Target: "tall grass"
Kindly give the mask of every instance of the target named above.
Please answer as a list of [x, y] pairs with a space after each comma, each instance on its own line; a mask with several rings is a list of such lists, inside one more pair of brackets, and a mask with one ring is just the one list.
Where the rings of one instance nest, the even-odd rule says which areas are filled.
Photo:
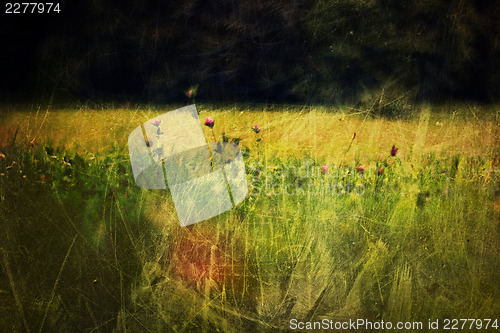
[[[126, 147], [127, 134], [140, 123], [163, 111], [155, 110], [70, 110], [8, 113], [0, 125], [3, 131], [0, 165], [0, 219], [4, 230], [0, 235], [0, 326], [3, 331], [83, 331], [226, 332], [288, 330], [292, 317], [302, 321], [364, 319], [375, 321], [423, 321], [450, 318], [499, 318], [500, 219], [498, 184], [499, 128], [495, 114], [484, 114], [470, 107], [438, 114], [425, 109], [415, 119], [391, 121], [371, 117], [367, 111], [355, 115], [334, 110], [286, 110], [270, 112], [232, 108], [214, 111], [202, 106], [200, 117], [214, 117], [216, 134], [242, 138], [250, 195], [243, 203], [231, 211], [190, 227], [180, 228], [169, 192], [141, 190], [134, 184]], [[257, 143], [251, 128], [255, 124], [260, 124], [262, 141]], [[399, 148], [397, 156], [388, 156], [393, 143]], [[357, 135], [351, 149], [344, 154], [355, 131]], [[328, 175], [318, 172], [324, 164], [329, 166]], [[357, 172], [357, 165], [365, 166], [365, 173]]]

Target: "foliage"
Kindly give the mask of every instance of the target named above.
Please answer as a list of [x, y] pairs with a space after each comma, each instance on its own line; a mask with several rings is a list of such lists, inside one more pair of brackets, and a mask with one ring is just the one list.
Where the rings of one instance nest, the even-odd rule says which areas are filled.
[[495, 17], [500, 9], [497, 1], [456, 0], [408, 1], [379, 0], [367, 1], [342, 0], [332, 1], [243, 1], [231, 2], [216, 0], [202, 2], [188, 0], [164, 2], [149, 1], [120, 3], [105, 1], [95, 1], [77, 4], [79, 25], [72, 20], [67, 28], [52, 32], [41, 45], [39, 64], [42, 75], [43, 87], [51, 87], [57, 82], [57, 89], [83, 100], [118, 99], [158, 102], [184, 101], [187, 87], [199, 85], [198, 98], [202, 101], [278, 101], [316, 103], [363, 103], [368, 106], [384, 92], [389, 102], [407, 95], [409, 101], [434, 101], [452, 98], [490, 101], [498, 98], [500, 50], [496, 41], [500, 33]]
[[[397, 143], [398, 151], [391, 155], [392, 142], [386, 143], [382, 157], [363, 158], [363, 152], [354, 147], [353, 159], [330, 161], [324, 156], [287, 156], [268, 153], [274, 124], [269, 116], [259, 118], [263, 140], [257, 144], [249, 122], [245, 129], [251, 139], [241, 141], [249, 153], [245, 160], [251, 193], [242, 204], [229, 212], [190, 227], [181, 228], [175, 216], [172, 200], [167, 192], [142, 190], [135, 186], [126, 152], [121, 152], [110, 144], [99, 154], [71, 151], [39, 139], [32, 145], [23, 141], [21, 131], [0, 150], [0, 218], [3, 228], [0, 238], [0, 326], [3, 331], [226, 331], [263, 332], [289, 328], [290, 318], [340, 320], [363, 318], [374, 321], [421, 321], [426, 325], [428, 318], [493, 318], [499, 313], [498, 264], [499, 255], [498, 152], [465, 154], [405, 153], [406, 146]], [[188, 279], [191, 269], [179, 270], [179, 263], [188, 267], [217, 264], [217, 277]], [[223, 111], [212, 114], [219, 128], [226, 126]], [[300, 119], [289, 126], [300, 128], [302, 137], [310, 135], [299, 126]], [[353, 141], [362, 138], [367, 130], [360, 130]], [[323, 165], [328, 165], [328, 172], [321, 172]], [[468, 127], [456, 124], [462, 132]]]

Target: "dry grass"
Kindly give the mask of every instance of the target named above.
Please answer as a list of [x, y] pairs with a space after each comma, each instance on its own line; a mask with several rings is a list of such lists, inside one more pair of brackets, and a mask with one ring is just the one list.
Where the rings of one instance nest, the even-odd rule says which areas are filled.
[[[371, 117], [368, 111], [353, 113], [345, 113], [346, 110], [318, 108], [300, 110], [293, 109], [276, 112], [240, 107], [211, 111], [210, 106], [199, 106], [201, 120], [208, 116], [214, 118], [216, 135], [226, 134], [232, 137], [241, 137], [243, 146], [252, 146], [256, 135], [249, 129], [256, 124], [261, 125], [262, 149], [266, 156], [275, 156], [280, 158], [299, 157], [306, 155], [332, 163], [340, 161], [355, 132], [356, 140], [346, 159], [351, 160], [356, 156], [366, 163], [374, 159], [384, 159], [389, 153], [390, 147], [395, 144], [404, 158], [412, 147], [415, 155], [431, 153], [448, 155], [457, 154], [467, 156], [488, 155], [497, 150], [500, 137], [499, 115], [500, 111], [486, 115], [470, 107], [450, 107], [451, 116], [440, 109], [440, 113], [432, 113], [430, 108], [424, 108], [417, 112], [414, 119], [389, 121], [385, 119]], [[98, 152], [113, 147], [126, 150], [128, 134], [142, 122], [175, 108], [175, 107], [163, 110], [142, 109], [68, 110], [38, 110], [34, 112], [13, 111], [8, 113], [0, 121], [1, 132], [0, 143], [4, 145], [9, 135], [19, 128], [18, 138], [27, 143], [33, 140], [40, 142], [50, 141], [56, 146], [64, 146], [71, 150]], [[212, 134], [205, 127], [207, 139], [212, 140]]]
[[[352, 114], [345, 110], [285, 108], [271, 112], [241, 107], [218, 109], [200, 106], [200, 121], [209, 116], [215, 119], [215, 134], [242, 138], [241, 145], [251, 149], [246, 161], [249, 181], [253, 181], [253, 170], [267, 170], [263, 177], [282, 185], [303, 180], [313, 185], [325, 181], [365, 185], [365, 194], [346, 193], [339, 195], [252, 195], [235, 209], [193, 226], [180, 228], [172, 200], [166, 191], [148, 191], [135, 187], [126, 153], [128, 134], [142, 122], [173, 109], [41, 110], [37, 112], [8, 111], [0, 121], [0, 147], [10, 143], [17, 128], [17, 144], [0, 163], [0, 220], [5, 230], [0, 236], [0, 295], [0, 327], [10, 331], [49, 330], [189, 332], [193, 331], [260, 332], [289, 329], [289, 320], [345, 320], [362, 318], [374, 321], [423, 321], [438, 318], [492, 318], [499, 312], [498, 266], [500, 235], [498, 188], [498, 172], [493, 170], [500, 154], [498, 112], [485, 113], [466, 105], [437, 113], [423, 107], [411, 120], [390, 120], [373, 117], [367, 110]], [[384, 175], [352, 173], [348, 175], [320, 174], [305, 179], [277, 177], [273, 163], [297, 169], [307, 163], [338, 165], [355, 133], [356, 138], [345, 160], [352, 167], [354, 159], [366, 165], [386, 163]], [[68, 149], [49, 157], [44, 148], [47, 143]], [[386, 159], [393, 144], [400, 148], [397, 157]], [[263, 130], [256, 136], [250, 128], [257, 123]], [[79, 163], [73, 152], [90, 153], [82, 155], [85, 163]], [[203, 125], [207, 139], [212, 141], [212, 133]]]

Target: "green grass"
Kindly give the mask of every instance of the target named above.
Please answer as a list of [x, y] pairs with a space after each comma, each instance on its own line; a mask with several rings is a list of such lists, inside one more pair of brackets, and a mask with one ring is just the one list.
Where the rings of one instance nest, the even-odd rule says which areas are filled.
[[[391, 121], [374, 117], [368, 111], [286, 108], [269, 112], [241, 107], [213, 110], [208, 106], [200, 106], [200, 118], [214, 117], [216, 135], [242, 138], [241, 145], [248, 153], [245, 160], [251, 195], [235, 209], [184, 229], [178, 224], [172, 200], [167, 191], [149, 191], [138, 188], [134, 182], [127, 153], [126, 139], [132, 128], [166, 110], [137, 109], [12, 111], [3, 114], [0, 150], [0, 209], [0, 331], [92, 332], [199, 332], [264, 332], [289, 329], [290, 318], [302, 321], [365, 319], [373, 321], [421, 321], [427, 327], [428, 320], [445, 319], [461, 318], [500, 319], [500, 260], [499, 139], [498, 112], [485, 113], [479, 108], [463, 106], [432, 112], [429, 107], [416, 110], [413, 119]], [[393, 143], [400, 149], [396, 157], [388, 156]], [[250, 129], [256, 123], [263, 129], [257, 136]], [[330, 166], [328, 175], [318, 172], [323, 164]], [[356, 173], [357, 165], [365, 166], [365, 174]], [[350, 150], [345, 154], [355, 131], [356, 135]]]

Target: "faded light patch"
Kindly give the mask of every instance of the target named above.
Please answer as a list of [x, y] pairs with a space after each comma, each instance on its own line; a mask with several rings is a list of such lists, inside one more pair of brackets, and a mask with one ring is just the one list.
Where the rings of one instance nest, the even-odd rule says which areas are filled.
[[138, 186], [147, 189], [166, 189], [168, 184], [180, 223], [184, 226], [203, 221], [227, 211], [244, 200], [248, 193], [245, 168], [240, 148], [235, 144], [224, 142], [211, 143], [210, 149], [204, 136], [195, 105], [185, 107], [171, 111], [147, 121], [132, 131], [128, 139], [129, 153], [135, 181]]

